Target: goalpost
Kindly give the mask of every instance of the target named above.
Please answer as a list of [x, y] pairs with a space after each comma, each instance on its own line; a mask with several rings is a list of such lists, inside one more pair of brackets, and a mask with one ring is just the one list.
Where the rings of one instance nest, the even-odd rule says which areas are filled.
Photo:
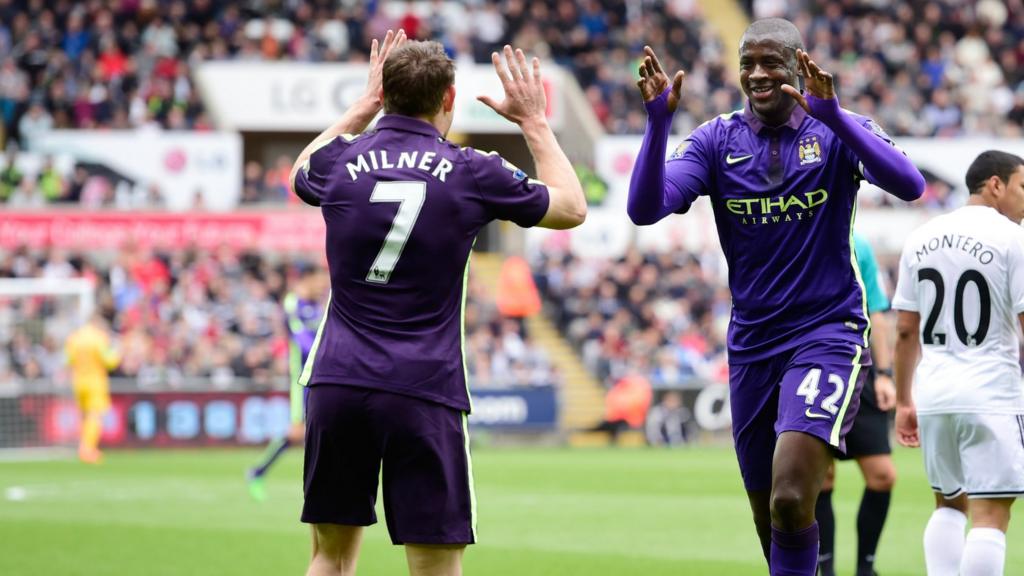
[[88, 319], [95, 306], [95, 286], [86, 279], [25, 278], [21, 279], [0, 279], [0, 458], [24, 458], [36, 455], [43, 457], [66, 452], [77, 440], [78, 416], [74, 404], [63, 351], [68, 336]]

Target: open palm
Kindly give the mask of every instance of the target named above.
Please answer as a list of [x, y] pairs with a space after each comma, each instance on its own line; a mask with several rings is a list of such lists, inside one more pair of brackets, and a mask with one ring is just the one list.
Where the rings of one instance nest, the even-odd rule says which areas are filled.
[[[637, 81], [637, 85], [640, 90], [645, 103], [650, 102], [659, 97], [671, 84], [651, 46], [644, 46], [645, 57], [639, 68], [640, 80]], [[684, 71], [678, 71], [672, 80], [671, 85], [672, 89], [668, 96], [668, 107], [670, 112], [674, 112], [681, 98], [682, 81], [685, 75]]]

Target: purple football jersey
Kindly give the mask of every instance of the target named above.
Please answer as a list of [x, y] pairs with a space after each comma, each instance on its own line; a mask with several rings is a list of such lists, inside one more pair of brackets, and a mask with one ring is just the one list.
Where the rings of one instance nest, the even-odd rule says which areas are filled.
[[470, 251], [480, 229], [494, 219], [510, 220], [524, 227], [536, 225], [546, 213], [549, 200], [547, 188], [498, 156], [460, 147], [444, 139], [429, 122], [398, 115], [384, 115], [373, 130], [358, 136], [343, 135], [330, 141], [314, 153], [296, 176], [294, 189], [305, 202], [320, 206], [326, 223], [326, 249], [332, 289], [330, 303], [302, 377], [302, 384], [339, 384], [379, 389], [426, 399], [469, 412], [470, 408], [463, 354], [463, 310]]
[[[721, 116], [698, 127], [666, 163], [666, 179], [700, 183], [688, 188], [683, 213], [700, 194], [710, 196], [720, 241], [729, 266], [729, 283], [734, 303], [728, 338], [731, 363], [756, 362], [813, 340], [836, 339], [867, 347], [868, 322], [863, 287], [856, 263], [851, 232], [856, 209], [856, 195], [863, 175], [859, 160], [829, 128], [797, 106], [786, 124], [777, 128], [767, 127], [751, 111], [748, 104], [744, 110]], [[857, 122], [872, 130], [882, 145], [893, 145], [887, 135], [867, 118], [856, 116]]]

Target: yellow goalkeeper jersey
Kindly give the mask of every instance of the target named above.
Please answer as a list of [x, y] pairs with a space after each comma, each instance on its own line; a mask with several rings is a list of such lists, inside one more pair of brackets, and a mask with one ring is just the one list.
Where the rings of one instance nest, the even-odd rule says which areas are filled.
[[73, 387], [80, 389], [106, 389], [108, 385], [108, 372], [117, 366], [120, 360], [116, 351], [111, 348], [108, 336], [102, 329], [92, 325], [85, 325], [74, 332], [68, 339], [65, 346], [65, 352], [71, 372]]

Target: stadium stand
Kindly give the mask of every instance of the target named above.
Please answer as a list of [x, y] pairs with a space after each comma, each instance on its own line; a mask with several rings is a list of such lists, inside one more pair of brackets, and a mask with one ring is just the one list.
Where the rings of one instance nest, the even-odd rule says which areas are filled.
[[[124, 361], [113, 375], [141, 388], [186, 388], [195, 384], [219, 389], [239, 386], [258, 389], [278, 387], [288, 375], [287, 335], [280, 303], [297, 266], [279, 256], [224, 250], [214, 253], [182, 250], [165, 253], [127, 247], [115, 255], [20, 249], [0, 253], [0, 278], [87, 278], [97, 286], [97, 304], [118, 333]], [[557, 384], [557, 376], [543, 351], [533, 345], [518, 321], [501, 318], [491, 294], [471, 275], [466, 315], [467, 364], [473, 384], [480, 387], [538, 386]], [[9, 334], [0, 334], [0, 381], [54, 378], [63, 368], [62, 341], [51, 333], [29, 334], [32, 322], [8, 322], [17, 328]], [[9, 313], [29, 316], [43, 312], [29, 299], [5, 301]]]

